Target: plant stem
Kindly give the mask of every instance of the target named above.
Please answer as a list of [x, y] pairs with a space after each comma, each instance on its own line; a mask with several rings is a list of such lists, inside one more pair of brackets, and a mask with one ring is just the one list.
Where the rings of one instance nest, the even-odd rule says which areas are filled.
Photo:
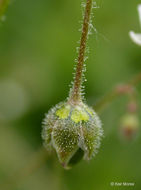
[[92, 6], [92, 0], [87, 0], [86, 5], [83, 24], [82, 31], [82, 33], [81, 38], [79, 51], [77, 63], [76, 72], [74, 80], [74, 83], [73, 88], [71, 92], [71, 96], [70, 98], [73, 103], [77, 103], [77, 102], [81, 101], [81, 89], [83, 73], [84, 61], [85, 56], [86, 44], [88, 36], [89, 25], [90, 21], [90, 17]]
[[141, 81], [141, 72], [139, 73], [125, 84], [119, 85], [118, 85], [115, 87], [107, 94], [97, 102], [96, 103], [93, 107], [94, 107], [94, 108], [97, 112], [101, 111], [110, 103], [115, 99], [120, 96], [130, 94], [134, 94], [134, 90], [133, 87], [134, 87], [140, 83]]

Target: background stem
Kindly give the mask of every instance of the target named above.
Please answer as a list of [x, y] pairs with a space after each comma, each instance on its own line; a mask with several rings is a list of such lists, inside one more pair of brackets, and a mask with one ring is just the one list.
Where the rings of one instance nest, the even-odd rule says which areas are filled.
[[98, 112], [102, 111], [105, 107], [115, 99], [120, 96], [125, 95], [130, 93], [134, 93], [133, 88], [134, 87], [141, 82], [141, 72], [136, 75], [130, 80], [128, 80], [130, 81], [126, 83], [121, 85], [116, 85], [111, 91], [98, 101], [97, 101], [95, 105], [93, 106], [96, 111]]

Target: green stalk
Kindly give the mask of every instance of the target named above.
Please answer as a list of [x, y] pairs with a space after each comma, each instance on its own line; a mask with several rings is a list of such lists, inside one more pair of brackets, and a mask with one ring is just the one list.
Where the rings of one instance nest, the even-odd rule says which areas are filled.
[[92, 7], [92, 0], [87, 0], [86, 5], [84, 16], [84, 20], [83, 23], [81, 39], [80, 44], [79, 52], [77, 61], [76, 74], [75, 72], [74, 84], [72, 90], [71, 89], [70, 99], [68, 100], [72, 101], [70, 102], [76, 104], [81, 101], [81, 92], [83, 72], [84, 62], [86, 46], [88, 35], [89, 28], [90, 18]]

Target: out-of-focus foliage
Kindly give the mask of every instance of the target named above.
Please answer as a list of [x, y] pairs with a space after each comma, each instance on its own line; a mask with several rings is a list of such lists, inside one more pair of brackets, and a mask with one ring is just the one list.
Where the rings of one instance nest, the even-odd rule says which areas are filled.
[[0, 19], [1, 19], [3, 15], [6, 10], [7, 7], [9, 3], [9, 0], [0, 0]]
[[[72, 76], [74, 61], [76, 57], [76, 47], [80, 36], [79, 27], [80, 29], [81, 14], [80, 5], [82, 1], [70, 0], [42, 0], [38, 1], [30, 0], [26, 1], [20, 0], [13, 1], [6, 13], [6, 20], [0, 24], [0, 182], [27, 163], [32, 154], [42, 146], [41, 133], [41, 122], [44, 116], [44, 113], [48, 111], [50, 107], [63, 100], [67, 97], [70, 83]], [[141, 176], [140, 167], [141, 153], [140, 149], [141, 141], [141, 135], [132, 143], [123, 143], [118, 136], [118, 132], [119, 118], [125, 113], [127, 100], [125, 97], [121, 97], [112, 103], [101, 115], [105, 135], [99, 152], [93, 160], [88, 163], [82, 162], [69, 171], [64, 171], [59, 164], [54, 158], [50, 159], [35, 172], [22, 183], [18, 183], [16, 190], [45, 190], [68, 190], [79, 189], [83, 190], [90, 189], [96, 189], [101, 190], [114, 189], [110, 185], [110, 181], [125, 182], [135, 182], [134, 190], [139, 190], [141, 187]], [[131, 41], [128, 34], [130, 30], [139, 31], [138, 16], [136, 9], [137, 5], [141, 2], [130, 0], [126, 1], [120, 0], [116, 1], [110, 0], [100, 0], [96, 2], [100, 8], [94, 9], [94, 16], [93, 20], [94, 26], [93, 34], [89, 38], [90, 53], [87, 62], [87, 71], [86, 76], [88, 80], [86, 83], [86, 95], [88, 104], [93, 104], [116, 84], [127, 80], [137, 73], [141, 70], [141, 49]], [[138, 89], [138, 102], [140, 108], [141, 106], [141, 88], [139, 84]], [[126, 189], [122, 185], [119, 190]], [[139, 119], [141, 114], [139, 111]]]

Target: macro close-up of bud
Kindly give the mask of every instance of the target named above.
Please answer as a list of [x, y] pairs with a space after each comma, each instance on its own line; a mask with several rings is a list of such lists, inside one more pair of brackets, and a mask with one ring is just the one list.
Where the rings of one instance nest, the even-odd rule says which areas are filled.
[[38, 1], [32, 0], [28, 1], [20, 0], [0, 0], [0, 190], [106, 190], [134, 190], [141, 190], [141, 174], [139, 165], [141, 158], [141, 56], [141, 1], [130, 0], [126, 1], [120, 0], [116, 1], [108, 0], [42, 0]]
[[72, 105], [66, 102], [65, 103], [61, 103], [56, 106], [49, 111], [44, 120], [43, 125], [42, 137], [44, 140], [44, 144], [45, 146], [48, 151], [52, 149], [53, 148], [56, 150], [58, 157], [61, 163], [64, 168], [68, 168], [79, 161], [82, 157], [86, 160], [90, 160], [95, 154], [100, 146], [100, 142], [102, 134], [103, 134], [100, 121], [99, 118], [92, 108], [89, 108], [86, 104], [82, 103], [81, 103], [77, 105]]
[[90, 28], [89, 28], [91, 16], [92, 4], [92, 0], [87, 0], [86, 3], [82, 30], [82, 34], [80, 42], [80, 46], [78, 56], [73, 86], [70, 90], [69, 97], [67, 101], [63, 103], [57, 105], [49, 111], [44, 120], [43, 125], [42, 137], [44, 141], [44, 144], [47, 150], [53, 148], [56, 150], [59, 160], [64, 168], [68, 169], [76, 163], [83, 158], [86, 160], [90, 160], [95, 154], [99, 148], [100, 144], [101, 137], [103, 133], [100, 120], [94, 110], [82, 102], [84, 98], [82, 95], [83, 88], [82, 86], [84, 79], [84, 64], [85, 58], [86, 44]]

